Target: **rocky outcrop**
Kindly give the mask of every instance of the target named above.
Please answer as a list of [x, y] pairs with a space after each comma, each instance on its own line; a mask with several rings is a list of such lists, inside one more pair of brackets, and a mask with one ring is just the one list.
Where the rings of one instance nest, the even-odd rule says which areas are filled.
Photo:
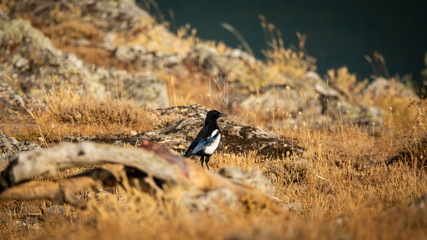
[[[153, 109], [167, 107], [169, 106], [169, 101], [166, 87], [161, 79], [154, 75], [149, 73], [131, 73], [122, 70], [108, 69], [98, 69], [97, 72], [100, 77], [99, 80], [103, 86], [109, 86], [107, 90], [108, 94], [118, 98], [122, 98], [128, 100], [142, 107]], [[123, 97], [122, 94], [122, 88], [123, 90]]]
[[[293, 124], [299, 121], [300, 113], [308, 113], [317, 119], [328, 116], [329, 121], [340, 119], [340, 115], [345, 117], [344, 121], [364, 123], [372, 122], [381, 123], [382, 111], [375, 107], [349, 101], [344, 95], [330, 86], [316, 72], [308, 72], [300, 78], [294, 79], [277, 72], [274, 76], [270, 76], [265, 65], [242, 51], [236, 50], [228, 50], [222, 55], [214, 48], [199, 44], [192, 49], [184, 61], [188, 69], [194, 72], [199, 71], [216, 80], [216, 84], [231, 89], [227, 96], [226, 102], [230, 110], [231, 103], [245, 111], [266, 116], [272, 115], [273, 112], [281, 112], [285, 117], [286, 124]], [[271, 77], [277, 79], [272, 84]]]
[[[132, 1], [94, 1], [90, 0], [76, 1], [69, 0], [63, 1], [47, 0], [41, 4], [34, 0], [17, 1], [10, 13], [10, 17], [26, 16], [65, 52], [75, 53], [87, 62], [106, 66], [105, 70], [97, 69], [93, 72], [79, 59], [70, 54], [66, 54], [57, 61], [49, 61], [39, 62], [25, 57], [28, 53], [17, 54], [11, 64], [12, 69], [21, 69], [20, 73], [26, 70], [30, 71], [27, 77], [22, 74], [14, 75], [19, 81], [25, 93], [36, 83], [43, 82], [46, 87], [52, 86], [52, 73], [55, 73], [56, 82], [69, 81], [85, 85], [91, 94], [101, 94], [110, 91], [113, 97], [116, 93], [112, 83], [106, 90], [106, 82], [115, 80], [118, 75], [123, 75], [124, 98], [130, 98], [142, 106], [151, 108], [168, 106], [167, 93], [161, 81], [149, 72], [157, 72], [159, 77], [174, 76], [177, 82], [175, 86], [179, 89], [179, 81], [191, 81], [201, 79], [221, 93], [221, 109], [243, 111], [266, 116], [279, 116], [279, 122], [292, 125], [304, 120], [300, 118], [306, 113], [314, 119], [363, 123], [381, 123], [382, 113], [381, 109], [375, 106], [369, 106], [360, 101], [354, 101], [333, 84], [330, 85], [315, 72], [307, 72], [296, 77], [285, 74], [270, 64], [259, 60], [241, 50], [224, 47], [215, 49], [212, 44], [188, 40], [185, 34], [178, 36], [169, 32], [165, 26], [156, 23], [145, 10], [138, 8]], [[368, 86], [362, 95], [378, 95], [386, 82], [378, 80]], [[114, 75], [110, 65], [130, 71]], [[53, 50], [51, 44], [47, 44], [50, 54], [56, 60], [58, 52]], [[39, 47], [34, 45], [36, 59], [43, 59], [44, 54], [38, 54]], [[11, 48], [16, 48], [18, 53], [24, 44], [16, 44], [14, 40]], [[25, 33], [28, 26], [23, 27], [20, 23], [12, 29], [23, 28]], [[88, 50], [94, 50], [91, 58]], [[8, 74], [13, 72], [3, 68]], [[74, 33], [67, 36], [67, 31]]]
[[[218, 123], [221, 129], [222, 135], [221, 143], [218, 150], [223, 150], [227, 152], [239, 154], [244, 154], [254, 150], [257, 155], [265, 157], [280, 157], [295, 154], [302, 154], [303, 148], [297, 145], [295, 140], [279, 136], [271, 132], [267, 132], [259, 127], [249, 126], [225, 119], [219, 119]], [[190, 106], [183, 106], [160, 109], [153, 111], [161, 125], [158, 130], [142, 133], [132, 138], [124, 140], [126, 142], [133, 143], [140, 142], [144, 139], [148, 139], [179, 152], [184, 152], [202, 127], [208, 110], [200, 105], [192, 105]]]
[[172, 66], [182, 61], [189, 46], [185, 41], [168, 31], [164, 25], [156, 24], [155, 20], [144, 10], [136, 5], [134, 1], [98, 1], [88, 0], [78, 1], [68, 0], [64, 1], [48, 0], [41, 4], [34, 0], [18, 1], [11, 10], [13, 17], [26, 16], [33, 24], [38, 26], [59, 48], [66, 52], [73, 53], [92, 64], [118, 67], [122, 69], [137, 71], [144, 71], [148, 69], [159, 69]]
[[[152, 112], [156, 117], [157, 125], [153, 131], [123, 135], [109, 138], [103, 138], [83, 136], [75, 137], [64, 137], [63, 140], [74, 142], [91, 141], [103, 143], [112, 143], [121, 147], [125, 143], [132, 145], [136, 145], [145, 139], [181, 153], [186, 150], [202, 127], [208, 110], [199, 104], [195, 105], [173, 107], [153, 110]], [[219, 119], [218, 124], [221, 130], [222, 136], [218, 150], [228, 153], [240, 154], [247, 154], [253, 152], [258, 156], [265, 158], [279, 158], [288, 156], [299, 156], [304, 153], [304, 148], [298, 145], [297, 140], [279, 136], [272, 132], [264, 131], [262, 128], [248, 125], [225, 119]]]
[[117, 59], [123, 64], [127, 66], [131, 65], [138, 69], [156, 69], [171, 68], [177, 65], [181, 64], [186, 54], [180, 53], [156, 52], [147, 50], [145, 47], [138, 44], [135, 45], [129, 46], [121, 45], [113, 48], [113, 56]]
[[101, 28], [106, 31], [122, 31], [126, 32], [131, 30], [136, 25], [145, 20], [146, 22], [151, 23], [153, 18], [145, 11], [137, 7], [136, 6], [133, 1], [126, 0], [124, 1], [105, 1], [85, 0], [81, 1], [69, 0], [65, 1], [47, 0], [42, 3], [36, 0], [17, 0], [10, 11], [12, 16], [14, 17], [22, 15], [26, 15], [35, 20], [40, 24], [44, 21], [53, 23], [78, 18], [86, 22], [92, 22], [99, 28]]
[[[77, 69], [82, 68], [82, 62], [71, 56], [63, 54], [51, 44], [50, 40], [43, 35], [40, 31], [32, 27], [31, 24], [23, 20], [12, 20], [10, 21], [2, 21], [0, 28], [0, 46], [1, 50], [0, 61], [0, 71], [9, 76], [18, 83], [18, 87], [25, 93], [29, 93], [32, 89], [49, 88], [53, 85], [54, 81], [58, 84], [67, 81], [71, 82], [80, 79], [78, 83], [82, 83]], [[55, 76], [55, 80], [53, 80], [53, 73]], [[96, 83], [89, 83], [91, 85]]]
[[[120, 71], [110, 68], [96, 68], [92, 69], [81, 60], [72, 54], [65, 54], [52, 45], [49, 39], [36, 29], [29, 22], [22, 20], [6, 20], [0, 21], [0, 70], [4, 75], [1, 80], [1, 87], [10, 90], [31, 96], [35, 96], [38, 92], [53, 89], [53, 86], [68, 88], [67, 85], [80, 86], [78, 89], [88, 94], [102, 97], [108, 94], [115, 96], [117, 92], [122, 92], [123, 85], [123, 97], [137, 102], [140, 106], [154, 108], [169, 106], [166, 89], [161, 80], [153, 75], [147, 74], [130, 73], [125, 71]], [[7, 103], [14, 96], [1, 94], [1, 98], [5, 105], [11, 105]]]

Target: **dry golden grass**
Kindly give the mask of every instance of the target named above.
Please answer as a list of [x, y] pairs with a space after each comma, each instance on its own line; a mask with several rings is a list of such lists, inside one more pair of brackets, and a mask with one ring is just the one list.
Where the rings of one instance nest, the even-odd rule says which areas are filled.
[[131, 46], [137, 44], [145, 47], [148, 51], [159, 52], [163, 52], [175, 54], [179, 53], [184, 54], [188, 53], [194, 45], [198, 40], [195, 36], [197, 31], [191, 28], [188, 24], [178, 30], [176, 35], [169, 32], [166, 25], [153, 24], [152, 26], [147, 26], [143, 25], [139, 26], [135, 26], [131, 33], [126, 36], [123, 36], [120, 34], [117, 35], [116, 42], [117, 45], [126, 45]]
[[161, 72], [156, 75], [162, 79], [166, 86], [168, 92], [169, 102], [171, 106], [189, 105], [198, 103], [209, 109], [217, 109], [221, 111], [228, 111], [227, 106], [228, 101], [230, 101], [230, 88], [228, 84], [219, 84], [212, 79], [210, 77], [198, 72], [192, 74], [188, 76], [182, 76], [167, 74]]
[[[308, 150], [306, 170], [299, 179], [292, 181], [281, 179], [275, 181], [275, 195], [285, 203], [292, 202], [296, 207], [295, 211], [286, 210], [281, 205], [249, 206], [245, 209], [222, 207], [220, 215], [210, 212], [192, 213], [178, 204], [166, 201], [161, 203], [155, 198], [133, 189], [127, 189], [128, 193], [117, 194], [90, 200], [89, 209], [76, 212], [67, 206], [63, 214], [45, 213], [40, 215], [37, 224], [42, 230], [36, 230], [13, 223], [18, 219], [29, 222], [37, 214], [31, 212], [40, 211], [50, 203], [40, 202], [23, 203], [11, 202], [2, 202], [2, 218], [6, 223], [0, 230], [3, 236], [8, 239], [37, 238], [98, 239], [110, 239], [127, 238], [131, 239], [150, 238], [175, 239], [222, 239], [226, 238], [241, 239], [253, 238], [258, 239], [281, 239], [285, 238], [308, 239], [339, 239], [343, 237], [349, 237], [353, 239], [420, 239], [427, 233], [426, 210], [416, 211], [407, 205], [427, 191], [427, 177], [424, 171], [401, 164], [387, 167], [381, 162], [397, 149], [391, 150], [388, 139], [375, 137], [353, 126], [344, 126], [343, 132], [330, 132], [304, 129], [302, 139], [313, 143], [307, 143]], [[294, 159], [272, 159], [266, 162], [258, 160], [252, 152], [242, 156], [223, 154], [214, 155], [211, 165], [215, 172], [221, 167], [230, 165], [239, 166], [243, 168], [257, 167], [269, 172], [275, 164], [281, 166], [290, 174], [298, 173], [291, 171]], [[376, 155], [372, 161], [378, 165], [364, 169], [357, 166], [357, 162], [368, 154]], [[177, 198], [176, 192], [172, 192], [167, 198]], [[123, 197], [123, 202], [116, 199]]]
[[64, 46], [75, 44], [75, 40], [81, 40], [83, 39], [88, 41], [89, 43], [96, 44], [103, 40], [105, 33], [97, 28], [91, 24], [74, 20], [72, 21], [67, 21], [60, 23], [56, 25], [50, 25], [44, 28], [43, 29], [43, 33], [50, 38], [55, 45]]
[[[427, 233], [427, 211], [409, 206], [413, 201], [427, 192], [427, 176], [424, 170], [402, 163], [386, 166], [384, 162], [390, 157], [395, 154], [414, 137], [422, 135], [426, 131], [425, 118], [404, 127], [394, 124], [370, 129], [348, 124], [338, 124], [316, 129], [305, 126], [289, 129], [282, 129], [284, 134], [296, 136], [306, 149], [306, 153], [302, 158], [296, 157], [261, 160], [252, 152], [237, 155], [224, 152], [215, 154], [211, 160], [211, 170], [216, 171], [225, 166], [238, 166], [244, 169], [256, 167], [263, 170], [275, 185], [275, 195], [282, 203], [263, 206], [249, 205], [242, 209], [220, 205], [220, 214], [212, 212], [191, 212], [179, 204], [179, 190], [168, 193], [163, 201], [134, 189], [119, 189], [107, 196], [94, 197], [93, 193], [85, 194], [89, 202], [89, 208], [84, 211], [78, 211], [66, 206], [63, 213], [48, 211], [50, 203], [44, 201], [28, 202], [1, 202], [0, 233], [2, 239], [35, 239], [55, 238], [78, 239], [138, 239], [142, 238], [181, 239], [281, 239], [285, 238], [302, 239], [423, 239]], [[56, 94], [50, 95], [55, 107], [48, 111], [49, 116], [57, 122], [97, 123], [108, 125], [109, 121], [101, 121], [96, 118], [76, 118], [75, 112], [89, 112], [96, 115], [87, 104], [92, 105], [92, 100], [82, 103], [82, 97], [72, 100], [77, 96]], [[54, 99], [59, 96], [69, 102], [56, 107]], [[294, 210], [288, 210], [282, 206], [294, 205]], [[405, 131], [416, 127], [417, 131]], [[26, 222], [28, 226], [22, 226], [22, 222]]]
[[[104, 137], [119, 134], [127, 134], [131, 131], [141, 132], [152, 129], [152, 120], [146, 111], [131, 103], [124, 100], [108, 98], [100, 99], [90, 96], [79, 94], [74, 91], [67, 91], [61, 88], [58, 92], [54, 90], [44, 95], [43, 100], [47, 106], [43, 107], [34, 107], [28, 110], [32, 118], [31, 124], [32, 128], [31, 133], [37, 135], [42, 138], [43, 143], [61, 141], [64, 136], [91, 136]], [[21, 132], [15, 133], [20, 139], [25, 139], [26, 135]]]
[[342, 94], [352, 103], [359, 103], [361, 96], [360, 97], [361, 92], [366, 86], [368, 83], [367, 79], [358, 82], [355, 74], [349, 73], [347, 67], [342, 67], [337, 70], [332, 69], [328, 70], [328, 75], [330, 84]]
[[304, 34], [296, 33], [299, 40], [299, 50], [295, 51], [289, 48], [286, 48], [280, 30], [277, 29], [274, 24], [267, 22], [264, 16], [260, 15], [261, 25], [264, 30], [268, 45], [272, 48], [263, 51], [263, 53], [267, 59], [267, 64], [270, 71], [268, 72], [279, 72], [294, 79], [300, 79], [307, 71], [316, 71], [316, 64], [315, 66], [316, 59], [306, 54], [305, 49], [306, 35]]

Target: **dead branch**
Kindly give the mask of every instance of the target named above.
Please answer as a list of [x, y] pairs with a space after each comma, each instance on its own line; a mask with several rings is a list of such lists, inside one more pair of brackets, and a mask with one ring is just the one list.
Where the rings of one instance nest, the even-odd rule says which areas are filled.
[[[160, 145], [143, 141], [140, 148], [123, 148], [111, 145], [86, 142], [77, 144], [63, 143], [49, 149], [38, 149], [33, 151], [20, 153], [0, 175], [0, 199], [28, 200], [47, 199], [59, 203], [67, 203], [77, 207], [84, 207], [85, 203], [77, 199], [74, 194], [99, 187], [114, 186], [122, 183], [121, 174], [125, 173], [128, 178], [138, 179], [141, 184], [147, 183], [147, 178], [152, 177], [155, 181], [147, 185], [152, 191], [154, 182], [161, 188], [164, 183], [170, 188], [178, 184], [191, 184], [203, 191], [208, 191], [227, 187], [241, 199], [251, 199], [255, 201], [262, 201], [267, 199], [266, 194], [250, 187], [235, 183], [215, 173], [209, 172], [198, 165], [176, 155]], [[98, 168], [92, 169], [59, 182], [39, 181], [29, 181], [30, 178], [49, 172], [70, 168], [91, 166], [104, 163], [111, 163]]]
[[178, 174], [167, 161], [152, 153], [135, 148], [122, 148], [117, 146], [105, 144], [100, 144], [89, 142], [84, 142], [77, 144], [67, 143], [63, 143], [48, 149], [39, 149], [32, 151], [20, 153], [10, 164], [2, 175], [11, 187], [16, 184], [31, 177], [39, 175], [48, 172], [53, 172], [60, 170], [77, 167], [86, 167], [104, 163], [115, 163], [135, 168], [143, 172], [150, 173], [152, 176], [157, 177], [169, 183], [177, 182]]

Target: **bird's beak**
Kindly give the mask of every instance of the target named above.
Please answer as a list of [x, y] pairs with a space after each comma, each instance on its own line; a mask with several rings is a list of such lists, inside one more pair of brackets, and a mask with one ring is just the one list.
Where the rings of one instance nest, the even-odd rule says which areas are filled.
[[220, 113], [219, 116], [220, 117], [226, 117], [228, 115], [224, 113]]

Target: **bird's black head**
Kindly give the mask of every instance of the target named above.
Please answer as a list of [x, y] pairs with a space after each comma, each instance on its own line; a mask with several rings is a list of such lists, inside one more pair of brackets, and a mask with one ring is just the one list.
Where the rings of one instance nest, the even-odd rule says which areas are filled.
[[212, 110], [208, 112], [206, 117], [205, 124], [214, 123], [216, 123], [216, 121], [219, 117], [223, 117], [227, 116], [227, 115], [216, 110]]

